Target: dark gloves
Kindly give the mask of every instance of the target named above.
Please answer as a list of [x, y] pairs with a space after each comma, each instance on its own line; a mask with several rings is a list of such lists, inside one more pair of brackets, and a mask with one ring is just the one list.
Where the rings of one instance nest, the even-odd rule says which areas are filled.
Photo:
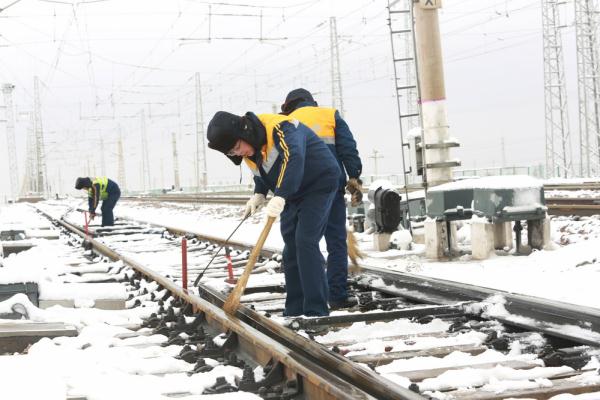
[[363, 194], [362, 191], [362, 181], [358, 178], [350, 178], [347, 183], [346, 189], [351, 195], [351, 205], [354, 207], [358, 206], [362, 201]]

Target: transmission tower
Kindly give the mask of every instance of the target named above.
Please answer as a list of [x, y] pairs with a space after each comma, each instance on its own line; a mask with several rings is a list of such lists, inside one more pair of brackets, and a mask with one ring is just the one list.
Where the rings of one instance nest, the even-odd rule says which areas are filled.
[[47, 175], [46, 162], [43, 132], [41, 112], [41, 106], [39, 88], [39, 79], [36, 75], [34, 78], [34, 123], [36, 156], [37, 188], [37, 192], [42, 195], [48, 191], [46, 186], [47, 180]]
[[577, 65], [579, 108], [579, 125], [581, 165], [580, 172], [582, 176], [600, 176], [600, 90], [598, 57], [597, 18], [598, 9], [596, 0], [575, 0], [575, 16], [576, 38]]
[[117, 151], [118, 155], [118, 183], [121, 188], [125, 191], [127, 187], [126, 184], [125, 168], [123, 148], [122, 139], [120, 132], [119, 131], [118, 147]]
[[340, 61], [338, 38], [336, 23], [336, 17], [330, 17], [330, 47], [331, 71], [332, 107], [337, 109], [341, 116], [343, 117], [344, 113], [344, 109], [342, 87]]
[[141, 125], [142, 152], [142, 190], [145, 191], [150, 188], [151, 184], [150, 167], [148, 149], [147, 138], [146, 133], [145, 110], [142, 108], [140, 117]]
[[196, 96], [196, 156], [195, 160], [196, 174], [196, 186], [197, 190], [201, 189], [206, 190], [207, 186], [207, 167], [204, 131], [202, 101], [200, 79], [200, 75], [197, 71], [195, 74]]
[[21, 193], [24, 197], [29, 194], [38, 192], [37, 187], [37, 180], [34, 178], [37, 176], [36, 169], [35, 156], [37, 152], [36, 149], [35, 140], [34, 121], [33, 112], [29, 112], [29, 123], [27, 128], [26, 145], [26, 161], [25, 172], [21, 188]]
[[18, 170], [16, 153], [15, 130], [15, 126], [12, 101], [12, 92], [15, 86], [11, 84], [2, 84], [2, 90], [4, 97], [6, 124], [7, 145], [9, 169], [11, 197], [15, 200], [18, 195]]
[[176, 138], [176, 134], [174, 131], [172, 134], [172, 142], [173, 160], [174, 180], [175, 190], [180, 190], [180, 182], [179, 169], [178, 156]]
[[567, 177], [572, 174], [572, 153], [569, 126], [563, 50], [561, 35], [560, 14], [559, 6], [566, 4], [561, 0], [542, 0], [543, 46], [544, 70], [545, 114], [546, 162], [546, 175]]

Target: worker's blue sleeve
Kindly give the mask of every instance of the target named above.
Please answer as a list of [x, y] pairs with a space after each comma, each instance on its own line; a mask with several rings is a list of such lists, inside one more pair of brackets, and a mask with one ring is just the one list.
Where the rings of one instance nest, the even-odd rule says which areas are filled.
[[335, 143], [337, 156], [342, 162], [347, 173], [350, 178], [359, 178], [362, 172], [362, 165], [357, 148], [356, 141], [355, 141], [348, 125], [339, 114], [337, 110], [335, 113], [335, 131], [336, 139]]
[[273, 135], [274, 143], [280, 154], [281, 160], [281, 165], [279, 175], [275, 187], [274, 195], [282, 197], [286, 199], [298, 191], [303, 180], [307, 137], [302, 131], [304, 129], [309, 130], [303, 125], [296, 125], [290, 122], [284, 121], [274, 127]]
[[254, 176], [254, 185], [255, 183], [254, 193], [262, 194], [266, 196], [268, 192], [268, 188], [265, 184], [262, 178], [257, 176]]

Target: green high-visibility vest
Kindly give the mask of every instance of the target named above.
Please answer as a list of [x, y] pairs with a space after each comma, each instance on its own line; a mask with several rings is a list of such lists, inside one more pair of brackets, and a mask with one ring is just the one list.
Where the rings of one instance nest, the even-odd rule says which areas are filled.
[[[108, 182], [108, 178], [106, 177], [95, 177], [92, 182], [92, 186], [96, 185], [94, 184], [99, 184], [100, 188], [100, 194], [99, 199], [104, 200], [108, 198], [107, 188]], [[88, 196], [90, 197], [94, 197], [93, 188], [89, 188], [91, 189], [88, 189]]]

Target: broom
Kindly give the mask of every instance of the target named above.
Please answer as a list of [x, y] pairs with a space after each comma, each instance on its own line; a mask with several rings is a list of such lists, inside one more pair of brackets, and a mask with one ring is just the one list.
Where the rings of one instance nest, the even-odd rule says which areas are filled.
[[358, 264], [358, 258], [363, 259], [365, 255], [359, 248], [358, 244], [353, 232], [347, 227], [347, 241], [348, 255], [351, 261], [351, 266], [349, 269], [349, 273], [357, 273], [360, 268]]
[[241, 296], [243, 293], [247, 284], [248, 280], [264, 244], [272, 226], [275, 220], [275, 217], [268, 217], [265, 225], [256, 244], [251, 253], [243, 273], [238, 279], [237, 284], [224, 303], [223, 308], [225, 312], [231, 315], [235, 314], [236, 311], [239, 306]]

